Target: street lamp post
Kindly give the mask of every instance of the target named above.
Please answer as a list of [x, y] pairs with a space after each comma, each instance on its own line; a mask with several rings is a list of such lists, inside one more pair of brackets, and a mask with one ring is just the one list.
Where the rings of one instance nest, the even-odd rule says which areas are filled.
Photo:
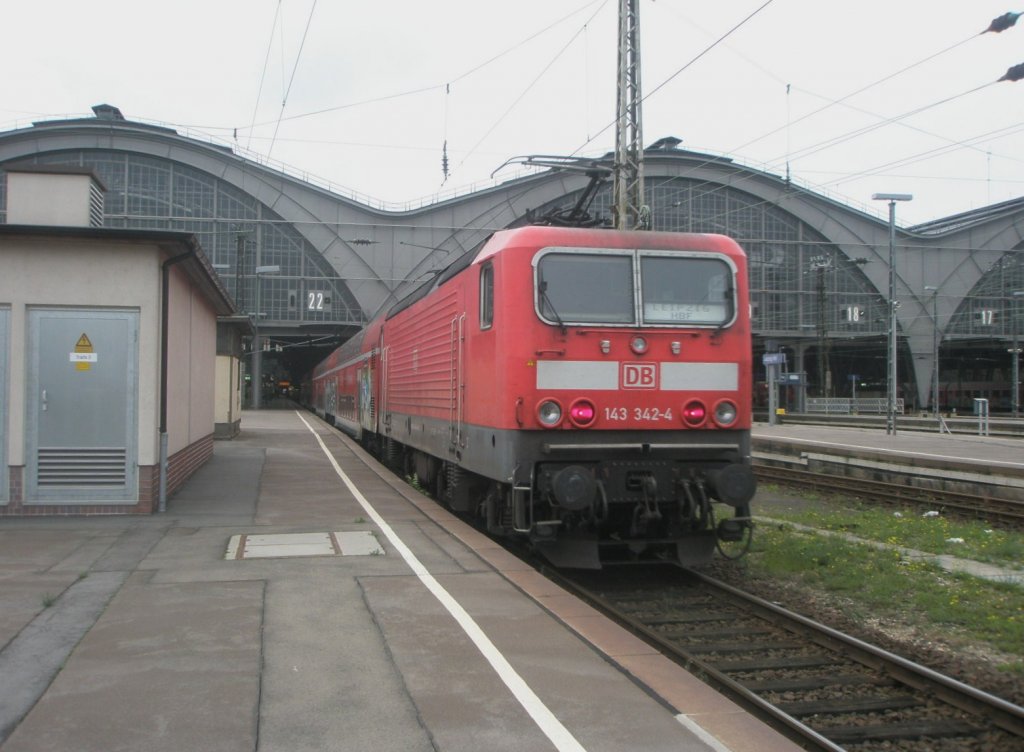
[[277, 265], [266, 265], [255, 267], [256, 286], [255, 297], [255, 307], [253, 327], [254, 331], [253, 343], [252, 380], [252, 409], [260, 409], [262, 405], [262, 346], [259, 323], [261, 315], [261, 280], [263, 274], [277, 274], [281, 268]]
[[1011, 351], [1012, 361], [1012, 389], [1011, 393], [1012, 411], [1013, 418], [1018, 418], [1020, 410], [1020, 376], [1019, 371], [1020, 349], [1018, 334], [1018, 313], [1017, 300], [1024, 296], [1024, 291], [1013, 291], [1012, 295], [1014, 299], [1014, 303], [1012, 317], [1012, 347]]
[[889, 201], [889, 254], [888, 299], [889, 312], [888, 327], [888, 346], [887, 409], [886, 432], [890, 435], [895, 435], [897, 431], [896, 423], [897, 363], [897, 340], [894, 261], [895, 241], [895, 209], [897, 201], [910, 201], [914, 197], [910, 194], [876, 193], [871, 196], [873, 200]]
[[932, 292], [933, 345], [932, 408], [933, 412], [938, 419], [939, 413], [939, 343], [940, 339], [937, 312], [937, 299], [938, 287], [932, 286], [925, 286], [923, 290]]

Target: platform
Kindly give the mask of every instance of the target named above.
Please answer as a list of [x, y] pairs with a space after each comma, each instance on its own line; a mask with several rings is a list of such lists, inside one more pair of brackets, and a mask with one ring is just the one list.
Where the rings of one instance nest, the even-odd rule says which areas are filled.
[[243, 414], [240, 438], [216, 444], [214, 456], [168, 503], [168, 513], [151, 517], [0, 519], [0, 746], [4, 752], [88, 750], [311, 750], [521, 750], [787, 752], [797, 747], [385, 471], [355, 445], [307, 413], [268, 410]]
[[1008, 475], [1024, 477], [1024, 439], [1007, 436], [978, 436], [906, 430], [887, 435], [885, 427], [867, 428], [819, 424], [778, 424], [756, 423], [751, 431], [754, 441], [776, 440], [820, 448], [838, 448], [848, 453], [877, 454], [906, 459], [933, 460], [940, 463], [967, 463], [994, 468]]
[[878, 480], [909, 486], [960, 493], [976, 497], [1018, 502], [1024, 499], [1024, 439], [1007, 436], [975, 436], [934, 432], [901, 431], [888, 435], [883, 427], [861, 428], [822, 424], [772, 425], [761, 423], [752, 428], [752, 454], [755, 464], [785, 467], [829, 475]]

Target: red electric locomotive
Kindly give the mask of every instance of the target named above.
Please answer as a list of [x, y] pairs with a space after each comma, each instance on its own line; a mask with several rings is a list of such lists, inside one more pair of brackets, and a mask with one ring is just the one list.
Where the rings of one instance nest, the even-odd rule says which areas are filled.
[[[533, 226], [498, 232], [374, 320], [314, 370], [312, 392], [315, 410], [420, 482], [456, 511], [477, 515], [491, 532], [525, 536], [557, 566], [598, 567], [604, 562], [652, 557], [693, 564], [709, 559], [719, 539], [741, 541], [750, 534], [749, 507], [756, 485], [750, 465], [751, 335], [745, 253], [724, 236]], [[716, 523], [715, 501], [732, 508], [729, 516]]]

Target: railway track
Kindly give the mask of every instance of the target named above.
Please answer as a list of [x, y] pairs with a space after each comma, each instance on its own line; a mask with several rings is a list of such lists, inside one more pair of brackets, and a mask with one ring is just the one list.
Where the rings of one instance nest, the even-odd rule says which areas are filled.
[[754, 464], [754, 472], [759, 481], [799, 487], [803, 491], [812, 490], [821, 492], [846, 494], [877, 503], [893, 506], [937, 506], [961, 516], [997, 522], [1017, 528], [1024, 527], [1024, 502], [914, 486], [867, 479], [824, 474], [784, 467]]
[[873, 752], [877, 750], [984, 752], [1024, 749], [1024, 709], [696, 572], [665, 567], [646, 570], [630, 567], [616, 571], [573, 573], [570, 579], [555, 575], [565, 585], [691, 671], [761, 717], [808, 750]]

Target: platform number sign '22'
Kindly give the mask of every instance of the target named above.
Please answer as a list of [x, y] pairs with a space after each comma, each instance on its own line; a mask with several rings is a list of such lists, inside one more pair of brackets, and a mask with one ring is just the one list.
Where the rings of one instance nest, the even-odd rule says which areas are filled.
[[656, 363], [634, 362], [624, 362], [621, 367], [620, 382], [623, 389], [658, 389], [658, 369]]
[[321, 291], [307, 291], [307, 310], [312, 311], [323, 311], [325, 308], [325, 294]]

